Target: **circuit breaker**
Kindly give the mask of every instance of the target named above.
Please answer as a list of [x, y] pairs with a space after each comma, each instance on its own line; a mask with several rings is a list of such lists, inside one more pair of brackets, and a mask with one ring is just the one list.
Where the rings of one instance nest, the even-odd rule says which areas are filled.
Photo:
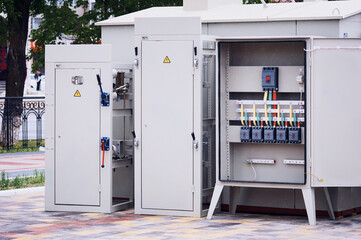
[[267, 90], [278, 91], [278, 67], [264, 67], [262, 73], [262, 87], [265, 92]]

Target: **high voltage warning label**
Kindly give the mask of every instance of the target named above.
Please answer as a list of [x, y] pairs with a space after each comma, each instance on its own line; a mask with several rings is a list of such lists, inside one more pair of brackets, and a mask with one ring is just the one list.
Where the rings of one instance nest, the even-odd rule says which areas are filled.
[[79, 91], [80, 90], [77, 90], [74, 95], [74, 97], [81, 97], [81, 95]]
[[166, 56], [163, 62], [164, 63], [171, 63], [171, 62], [168, 56]]

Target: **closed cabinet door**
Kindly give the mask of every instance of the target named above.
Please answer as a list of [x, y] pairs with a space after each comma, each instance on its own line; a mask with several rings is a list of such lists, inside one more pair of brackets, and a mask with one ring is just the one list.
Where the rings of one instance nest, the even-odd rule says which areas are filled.
[[55, 142], [56, 146], [55, 157], [55, 204], [79, 205], [100, 206], [100, 195], [99, 190], [100, 176], [100, 95], [96, 75], [101, 73], [99, 69], [56, 69], [55, 126]]
[[142, 135], [141, 139], [142, 153], [141, 164], [142, 168], [141, 177], [142, 208], [149, 209], [179, 210], [188, 211], [193, 211], [193, 148], [191, 135], [193, 128], [193, 41], [142, 41], [142, 95], [141, 102], [142, 106], [141, 127]]

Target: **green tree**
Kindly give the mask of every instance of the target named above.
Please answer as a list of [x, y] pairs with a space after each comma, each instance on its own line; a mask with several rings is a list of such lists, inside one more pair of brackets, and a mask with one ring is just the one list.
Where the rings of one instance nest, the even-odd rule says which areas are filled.
[[[33, 72], [44, 68], [44, 48], [46, 44], [56, 44], [61, 42], [61, 40], [70, 39], [73, 44], [93, 44], [100, 43], [101, 34], [100, 27], [94, 25], [96, 22], [107, 19], [112, 16], [115, 17], [155, 6], [182, 6], [182, 0], [140, 0], [136, 1], [132, 0], [96, 0], [92, 9], [91, 10], [87, 0], [76, 0], [72, 10], [69, 6], [67, 6], [54, 8], [53, 6], [45, 6], [43, 17], [43, 21], [37, 30], [33, 30], [31, 34], [31, 41], [35, 41], [35, 48], [31, 50], [29, 57], [34, 59], [34, 63], [32, 67]], [[75, 14], [74, 8], [83, 8], [87, 10], [81, 17]]]
[[[25, 52], [28, 35], [28, 30], [29, 16], [41, 13], [45, 4], [45, 0], [0, 0], [0, 40], [2, 44], [8, 43], [8, 54], [7, 58], [8, 62], [7, 67], [8, 77], [6, 87], [6, 97], [22, 97], [24, 89], [24, 84], [26, 76], [26, 54]], [[3, 119], [13, 119], [13, 123], [15, 127], [15, 131], [18, 130], [21, 124], [22, 100], [21, 98], [15, 99], [6, 99]], [[9, 143], [9, 137], [10, 133], [8, 133], [3, 120], [2, 131], [0, 142], [7, 144]], [[16, 136], [17, 134], [12, 133]]]
[[[261, 0], [243, 0], [243, 3], [246, 4], [257, 4], [262, 3]], [[265, 3], [282, 3], [282, 0], [265, 0]], [[295, 0], [295, 2], [303, 2], [303, 0]], [[285, 0], [286, 2], [288, 2], [286, 1], [291, 2], [291, 0]]]

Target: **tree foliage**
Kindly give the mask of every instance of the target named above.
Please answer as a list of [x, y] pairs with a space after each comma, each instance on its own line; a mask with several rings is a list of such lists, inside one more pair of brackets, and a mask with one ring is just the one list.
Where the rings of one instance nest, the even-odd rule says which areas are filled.
[[[35, 41], [35, 48], [31, 49], [30, 55], [29, 57], [34, 59], [34, 63], [32, 67], [32, 72], [44, 68], [44, 48], [46, 44], [60, 44], [68, 39], [73, 44], [95, 44], [100, 42], [101, 34], [100, 27], [94, 25], [96, 22], [107, 19], [111, 17], [115, 17], [129, 13], [156, 6], [178, 6], [182, 5], [182, 0], [140, 0], [136, 1], [132, 0], [96, 0], [92, 9], [87, 0], [78, 0], [59, 5], [46, 5], [43, 12], [43, 20], [38, 29], [31, 32], [31, 41]], [[78, 16], [75, 11], [76, 8], [81, 8], [86, 9], [85, 13], [81, 16]]]
[[[288, 2], [292, 2], [292, 0], [265, 0], [265, 3], [277, 3]], [[261, 0], [243, 0], [243, 3], [246, 4], [258, 4], [262, 3]], [[295, 0], [295, 2], [303, 2], [303, 0]]]

